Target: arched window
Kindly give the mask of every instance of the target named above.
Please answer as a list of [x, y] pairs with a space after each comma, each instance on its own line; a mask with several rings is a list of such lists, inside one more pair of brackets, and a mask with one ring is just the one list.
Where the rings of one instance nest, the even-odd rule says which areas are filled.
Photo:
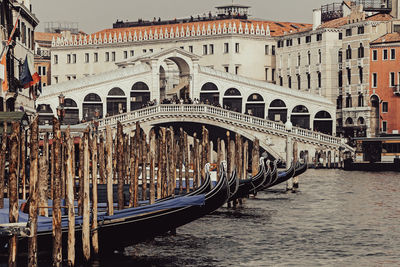
[[288, 76], [288, 87], [291, 88], [292, 88], [292, 85], [291, 76]]
[[346, 97], [346, 108], [348, 108], [352, 107], [352, 99], [351, 95], [348, 94]]
[[99, 118], [103, 118], [103, 104], [101, 99], [100, 96], [94, 93], [89, 93], [91, 94], [86, 95], [84, 99], [82, 112], [83, 120], [88, 121], [92, 120], [93, 119], [97, 119], [96, 116], [96, 111], [99, 111]]
[[302, 89], [301, 88], [301, 76], [299, 75], [297, 75], [297, 80], [298, 90]]
[[270, 107], [286, 107], [286, 105], [284, 101], [280, 99], [276, 99], [272, 101], [270, 105]]
[[100, 96], [94, 93], [89, 93], [91, 94], [86, 95], [84, 99], [84, 102], [101, 102], [101, 100]]
[[115, 87], [109, 91], [107, 98], [107, 116], [111, 116], [119, 114], [126, 112], [126, 104], [127, 100], [124, 92], [121, 88]]
[[241, 96], [241, 94], [239, 90], [235, 88], [231, 88], [227, 90], [226, 91], [224, 95], [225, 96]]
[[294, 109], [293, 107], [292, 113], [309, 113], [308, 109], [303, 105], [300, 105], [296, 106]]
[[287, 121], [287, 110], [286, 105], [284, 101], [280, 99], [274, 99], [270, 104], [268, 111], [268, 119], [274, 121], [280, 121], [284, 123]]
[[263, 97], [259, 94], [255, 93], [255, 94], [250, 95], [247, 100], [248, 103], [246, 103], [246, 112], [247, 114], [262, 118], [264, 118], [265, 114], [265, 105]]
[[358, 49], [358, 58], [363, 58], [364, 56], [364, 48], [362, 43], [360, 43], [360, 45]]
[[348, 47], [346, 51], [346, 59], [352, 59], [352, 50], [350, 45], [348, 45]]
[[331, 135], [332, 134], [333, 124], [333, 120], [329, 112], [325, 111], [320, 111], [315, 115], [313, 124], [314, 128], [313, 127], [314, 131], [318, 131], [323, 133]]
[[297, 66], [300, 66], [301, 64], [301, 56], [299, 51], [298, 55]]
[[247, 100], [248, 102], [263, 101], [264, 101], [262, 96], [259, 94], [255, 93], [255, 94], [250, 95]]
[[136, 82], [132, 87], [132, 89], [130, 90], [135, 91], [148, 91], [149, 89], [149, 88], [146, 83], [142, 82]]
[[125, 94], [123, 90], [117, 87], [112, 88], [109, 92], [108, 95], [109, 96], [125, 96]]
[[318, 61], [320, 65], [322, 62], [322, 54], [320, 48], [318, 51]]
[[359, 107], [363, 107], [364, 105], [364, 98], [363, 94], [360, 93], [358, 96], [358, 105]]
[[224, 108], [238, 112], [242, 112], [242, 99], [241, 94], [239, 90], [235, 88], [230, 88], [225, 91], [223, 101], [223, 106]]
[[357, 123], [359, 124], [357, 125], [361, 125], [360, 126], [365, 124], [365, 119], [363, 117], [359, 117]]
[[350, 117], [348, 117], [345, 122], [345, 125], [353, 125], [353, 119]]
[[201, 87], [201, 91], [218, 91], [218, 87], [213, 83], [212, 82], [208, 82], [206, 83]]
[[338, 52], [338, 63], [341, 63], [343, 60], [343, 53], [340, 49]]
[[79, 122], [79, 111], [78, 107], [76, 103], [73, 99], [69, 98], [66, 98], [64, 101], [65, 112], [65, 116], [63, 120], [63, 124], [69, 125], [78, 124]]
[[330, 119], [331, 117], [330, 113], [326, 111], [319, 111], [315, 116], [316, 119]]
[[308, 65], [311, 65], [311, 53], [309, 50], [307, 53], [308, 61]]
[[294, 108], [293, 108], [291, 116], [291, 121], [294, 126], [297, 126], [302, 128], [309, 129], [310, 127], [310, 115], [308, 109], [303, 105], [299, 105]]
[[321, 88], [322, 84], [321, 72], [318, 71], [317, 73], [318, 79], [318, 88]]

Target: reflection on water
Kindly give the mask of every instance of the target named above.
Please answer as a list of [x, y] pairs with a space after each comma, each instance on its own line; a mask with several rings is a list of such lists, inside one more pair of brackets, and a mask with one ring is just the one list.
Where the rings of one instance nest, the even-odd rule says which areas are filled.
[[347, 172], [336, 170], [309, 170], [300, 179], [300, 191], [295, 194], [284, 192], [284, 184], [267, 192], [259, 193], [255, 199], [247, 199], [243, 207], [235, 210], [222, 208], [213, 214], [178, 229], [175, 236], [170, 235], [156, 238], [152, 241], [128, 248], [122, 253], [94, 262], [94, 266], [261, 266], [400, 266], [400, 173], [375, 173]]

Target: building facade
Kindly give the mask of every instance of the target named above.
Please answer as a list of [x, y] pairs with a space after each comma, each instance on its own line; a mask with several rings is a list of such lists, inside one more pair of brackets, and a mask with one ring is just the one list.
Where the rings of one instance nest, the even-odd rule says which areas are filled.
[[384, 134], [399, 134], [400, 128], [400, 34], [397, 32], [393, 33], [387, 34], [371, 42], [370, 60], [370, 69], [371, 73], [370, 82], [371, 108], [371, 127], [373, 130], [373, 136], [378, 136]]
[[12, 19], [2, 20], [2, 24], [4, 23], [2, 30], [2, 40], [7, 40], [17, 20], [17, 28], [13, 37], [13, 41], [8, 54], [7, 60], [8, 86], [9, 86], [8, 90], [1, 90], [0, 96], [2, 105], [0, 105], [3, 111], [14, 111], [19, 110], [31, 113], [35, 113], [35, 106], [33, 94], [33, 88], [23, 89], [19, 82], [20, 72], [25, 58], [28, 57], [31, 62], [34, 62], [34, 31], [39, 22], [39, 21], [32, 12], [32, 7], [29, 0], [23, 1], [12, 1], [12, 5], [7, 1], [2, 1], [2, 10], [4, 5], [8, 5], [12, 14]]

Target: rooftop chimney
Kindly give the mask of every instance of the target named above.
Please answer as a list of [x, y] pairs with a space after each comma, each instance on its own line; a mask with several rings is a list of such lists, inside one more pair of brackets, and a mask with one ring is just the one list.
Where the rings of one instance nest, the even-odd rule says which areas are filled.
[[316, 30], [321, 24], [321, 9], [314, 9], [313, 12], [313, 30]]

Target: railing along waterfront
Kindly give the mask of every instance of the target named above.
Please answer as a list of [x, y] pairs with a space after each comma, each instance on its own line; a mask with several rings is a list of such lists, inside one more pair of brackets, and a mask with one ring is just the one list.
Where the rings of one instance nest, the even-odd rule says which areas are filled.
[[123, 123], [131, 121], [142, 120], [148, 120], [152, 118], [157, 119], [156, 117], [165, 116], [187, 117], [191, 115], [200, 115], [211, 116], [216, 119], [225, 120], [229, 123], [241, 123], [251, 127], [260, 127], [260, 130], [263, 129], [285, 135], [290, 135], [297, 138], [312, 141], [316, 141], [319, 143], [325, 143], [330, 145], [339, 146], [343, 144], [342, 139], [325, 134], [297, 127], [293, 127], [291, 131], [286, 130], [285, 125], [282, 123], [256, 117], [228, 110], [221, 108], [203, 104], [160, 104], [162, 105], [153, 106], [138, 110], [105, 118], [98, 120], [99, 124], [98, 125], [99, 129], [103, 129], [106, 125], [115, 126], [119, 120]]

